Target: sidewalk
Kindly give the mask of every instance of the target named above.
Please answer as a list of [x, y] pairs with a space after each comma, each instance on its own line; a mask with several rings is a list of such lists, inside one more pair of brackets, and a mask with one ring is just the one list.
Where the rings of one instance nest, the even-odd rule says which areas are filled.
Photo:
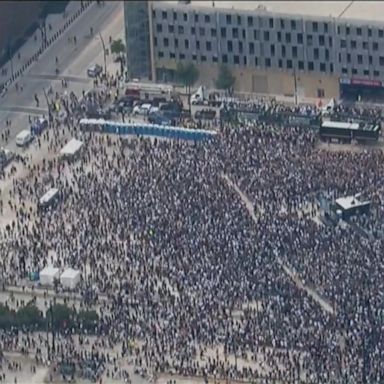
[[12, 78], [11, 63], [10, 59], [2, 68], [7, 68], [7, 75], [3, 76], [0, 75], [0, 83], [4, 83], [7, 87], [20, 77], [25, 70], [29, 68], [31, 64], [38, 60], [38, 57], [56, 41], [58, 37], [72, 25], [74, 21], [78, 19], [94, 2], [93, 0], [88, 0], [83, 2], [83, 9], [80, 1], [70, 1], [64, 13], [48, 15], [46, 21], [47, 46], [43, 49], [43, 45], [41, 33], [38, 28], [34, 33], [24, 44], [19, 50], [14, 53], [12, 58], [13, 72], [13, 76]]

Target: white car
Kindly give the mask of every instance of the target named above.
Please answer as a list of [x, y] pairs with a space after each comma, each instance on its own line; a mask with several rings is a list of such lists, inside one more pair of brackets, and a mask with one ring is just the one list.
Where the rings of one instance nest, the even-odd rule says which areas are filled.
[[87, 75], [90, 77], [94, 78], [98, 76], [102, 73], [103, 68], [99, 65], [97, 64], [95, 64], [93, 65], [87, 69]]
[[136, 115], [141, 115], [143, 116], [148, 115], [151, 108], [152, 107], [151, 104], [143, 104], [141, 105], [136, 105], [133, 110], [133, 114]]

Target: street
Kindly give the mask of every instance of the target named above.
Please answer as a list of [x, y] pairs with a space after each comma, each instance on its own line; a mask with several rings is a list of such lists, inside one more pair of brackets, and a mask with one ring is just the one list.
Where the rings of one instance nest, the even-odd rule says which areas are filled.
[[[28, 121], [28, 116], [36, 116], [47, 115], [48, 111], [43, 89], [48, 89], [51, 85], [54, 92], [62, 89], [61, 80], [66, 79], [68, 83], [68, 91], [72, 91], [79, 97], [82, 91], [86, 91], [92, 87], [92, 79], [87, 77], [86, 69], [95, 62], [104, 66], [102, 43], [99, 36], [101, 34], [108, 50], [109, 46], [109, 38], [115, 39], [124, 37], [123, 6], [121, 2], [111, 1], [101, 5], [93, 4], [72, 25], [59, 39], [44, 52], [36, 63], [31, 66], [17, 82], [19, 90], [17, 92], [14, 84], [0, 101], [0, 118], [1, 124], [0, 129], [3, 133], [6, 120], [12, 120], [10, 141], [7, 147], [12, 150], [16, 149], [14, 138], [21, 130], [29, 128]], [[111, 66], [112, 56], [107, 55], [107, 69], [114, 73], [120, 66], [114, 62]], [[34, 98], [35, 93], [39, 100], [39, 107], [37, 107]], [[59, 75], [54, 74], [57, 67], [59, 71]], [[76, 35], [76, 45], [72, 40]], [[56, 66], [56, 56], [59, 62]], [[91, 37], [91, 27], [93, 33]]]

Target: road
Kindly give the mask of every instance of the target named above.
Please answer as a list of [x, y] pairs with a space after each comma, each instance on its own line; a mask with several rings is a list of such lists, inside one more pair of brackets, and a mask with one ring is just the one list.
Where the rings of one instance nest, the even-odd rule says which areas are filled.
[[[18, 132], [28, 127], [28, 116], [47, 115], [47, 107], [43, 90], [51, 85], [54, 90], [60, 90], [62, 77], [68, 80], [68, 92], [72, 91], [80, 97], [82, 91], [92, 88], [92, 80], [86, 76], [86, 69], [93, 63], [103, 64], [103, 55], [102, 44], [99, 37], [99, 33], [102, 35], [107, 49], [109, 48], [109, 38], [115, 39], [124, 37], [123, 8], [123, 2], [111, 1], [99, 6], [94, 4], [76, 20], [68, 30], [61, 35], [40, 57], [38, 61], [29, 68], [19, 80], [18, 84], [23, 86], [23, 91], [16, 91], [15, 86], [11, 87], [4, 97], [0, 99], [0, 131], [5, 130], [5, 120], [12, 120], [12, 126], [9, 145], [7, 147], [12, 150], [16, 149], [14, 139]], [[112, 57], [110, 54], [107, 58], [107, 68], [114, 73], [119, 66], [112, 62]], [[39, 107], [37, 107], [34, 98], [35, 93], [39, 99]], [[77, 44], [68, 41], [76, 35]], [[60, 71], [59, 76], [55, 75], [56, 65]], [[89, 35], [91, 26], [93, 30], [93, 36]], [[56, 56], [58, 60], [58, 66], [55, 61]]]

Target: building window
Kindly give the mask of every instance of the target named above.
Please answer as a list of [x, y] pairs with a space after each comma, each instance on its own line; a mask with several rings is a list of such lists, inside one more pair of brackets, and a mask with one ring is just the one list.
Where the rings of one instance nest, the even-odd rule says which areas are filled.
[[298, 44], [303, 44], [303, 35], [302, 33], [298, 33], [297, 36], [297, 40]]
[[292, 30], [296, 30], [296, 21], [295, 20], [291, 20], [291, 28]]
[[369, 76], [369, 71], [370, 70], [366, 69], [363, 71], [363, 75], [365, 76]]
[[196, 31], [195, 27], [191, 27], [191, 35], [195, 35]]
[[370, 28], [368, 28], [368, 37], [372, 37], [372, 29]]
[[267, 68], [271, 67], [271, 59], [270, 58], [266, 58], [265, 61], [265, 65]]
[[165, 57], [164, 56], [164, 55], [163, 51], [159, 51], [158, 53], [158, 57], [161, 58]]
[[234, 64], [237, 64], [237, 66], [240, 62], [239, 56], [238, 55], [234, 55]]
[[325, 21], [324, 26], [324, 32], [327, 33], [328, 33], [328, 25]]
[[357, 69], [356, 68], [352, 68], [352, 74], [355, 75], [358, 73]]
[[298, 61], [298, 69], [300, 70], [304, 70], [304, 62], [302, 61]]
[[236, 27], [234, 28], [232, 28], [232, 37], [236, 39], [239, 37], [238, 32], [238, 28]]
[[269, 18], [269, 28], [273, 29], [274, 27], [274, 22], [273, 18]]
[[177, 21], [177, 13], [175, 12], [173, 12], [173, 20], [176, 21]]
[[373, 61], [373, 58], [370, 54], [368, 58], [369, 58], [369, 65], [372, 65]]
[[240, 27], [241, 23], [241, 17], [239, 14], [237, 17], [237, 23]]
[[211, 37], [216, 37], [217, 35], [217, 30], [214, 28], [212, 28], [211, 31]]
[[282, 47], [282, 57], [285, 58], [286, 54], [286, 47], [284, 44]]
[[255, 43], [251, 42], [249, 44], [249, 54], [254, 54], [254, 50], [255, 52], [254, 48], [254, 44]]
[[270, 49], [272, 58], [273, 57], [275, 56], [275, 45], [273, 44], [271, 44]]
[[292, 62], [293, 61], [289, 59], [288, 61], [287, 59], [287, 67], [288, 69], [292, 69], [293, 65]]
[[313, 71], [314, 69], [314, 62], [310, 61], [308, 63], [308, 69], [309, 71]]
[[226, 16], [226, 23], [229, 25], [231, 25], [232, 19], [231, 21], [231, 16], [232, 15], [228, 14]]
[[338, 54], [338, 60], [340, 64], [341, 62], [341, 53]]
[[184, 40], [185, 49], [189, 49], [189, 40], [187, 39]]
[[233, 44], [231, 40], [228, 40], [227, 43], [227, 49], [229, 53], [232, 53], [233, 51]]
[[278, 67], [281, 68], [283, 67], [283, 61], [284, 60], [280, 59], [278, 61]]
[[312, 35], [308, 34], [310, 35], [307, 35], [307, 44], [308, 46], [312, 46], [313, 42], [313, 38]]
[[210, 15], [205, 15], [204, 17], [205, 23], [210, 23]]
[[223, 54], [222, 57], [222, 62], [224, 63], [228, 63], [228, 56], [225, 54]]
[[176, 57], [175, 53], [172, 52], [169, 54], [171, 59], [174, 59]]
[[188, 17], [187, 13], [184, 13], [183, 15], [183, 19], [184, 21], [188, 21]]
[[217, 56], [213, 56], [212, 59], [213, 63], [217, 63], [218, 61], [218, 57]]
[[351, 60], [351, 54], [349, 53], [347, 53], [347, 62], [350, 62]]
[[334, 68], [333, 63], [330, 63], [330, 73], [333, 73], [334, 72]]
[[170, 33], [174, 33], [174, 25], [168, 25], [168, 32]]
[[280, 19], [280, 29], [285, 29], [285, 23], [284, 19]]
[[319, 50], [320, 49], [316, 48], [314, 50], [314, 58], [315, 60], [319, 59]]
[[292, 56], [293, 58], [297, 58], [297, 53], [298, 55], [297, 49], [296, 45], [295, 47], [294, 45], [292, 48]]
[[180, 25], [178, 27], [178, 33], [180, 34], [184, 34], [184, 27]]
[[167, 19], [167, 12], [166, 11], [162, 11], [162, 19], [165, 20]]
[[325, 49], [325, 57], [326, 61], [329, 61], [329, 55], [330, 57], [329, 53], [329, 49]]
[[318, 23], [317, 22], [313, 22], [312, 25], [313, 32], [318, 32]]
[[156, 27], [156, 31], [159, 33], [163, 32], [162, 31], [162, 25], [161, 24], [157, 24]]
[[264, 39], [265, 41], [269, 41], [269, 31], [264, 31]]
[[351, 40], [351, 49], [356, 49], [357, 44], [356, 40]]
[[200, 26], [199, 31], [200, 36], [205, 36], [205, 30], [202, 26], [201, 28]]
[[363, 35], [362, 34], [362, 28], [360, 27], [359, 26], [356, 30], [356, 34], [359, 36]]
[[182, 60], [186, 59], [185, 58], [185, 54], [181, 53], [179, 55], [179, 59]]
[[201, 62], [206, 62], [207, 61], [207, 57], [204, 55], [202, 55], [201, 58]]
[[319, 35], [319, 44], [320, 46], [324, 46], [325, 44], [325, 39], [324, 35]]
[[379, 28], [378, 33], [379, 38], [383, 38], [384, 36], [384, 30], [380, 29]]
[[242, 29], [242, 38], [245, 39], [246, 39], [246, 33], [245, 29]]
[[157, 42], [157, 37], [154, 37], [154, 46], [157, 47], [158, 41]]
[[178, 48], [179, 44], [177, 43], [179, 42], [177, 38], [175, 38], [174, 41], [175, 48]]
[[258, 65], [258, 57], [255, 57], [254, 60], [256, 68]]
[[380, 75], [379, 71], [375, 70], [374, 71], [373, 73], [374, 77], [379, 77]]
[[196, 49], [199, 50], [200, 50], [200, 42], [198, 39], [196, 42]]
[[362, 64], [363, 63], [363, 59], [362, 55], [359, 54], [357, 57], [358, 61], [357, 59], [358, 63], [358, 64]]
[[291, 43], [291, 33], [287, 32], [285, 35], [286, 44], [287, 43]]
[[254, 30], [253, 32], [253, 36], [254, 40], [258, 41], [259, 39], [259, 32], [258, 30]]
[[247, 66], [247, 56], [243, 56], [243, 65], [246, 66]]
[[207, 41], [206, 44], [206, 50], [210, 52], [212, 49], [212, 45], [210, 41]]
[[253, 18], [252, 16], [248, 16], [247, 19], [247, 23], [248, 27], [252, 27], [253, 25]]
[[374, 51], [377, 51], [378, 49], [378, 43], [377, 42], [373, 42], [373, 43], [372, 47]]
[[242, 41], [239, 41], [239, 45], [238, 43], [239, 49], [239, 53], [242, 54], [243, 52], [243, 45]]
[[192, 60], [197, 61], [197, 55], [195, 54], [192, 55]]
[[325, 93], [324, 89], [319, 88], [318, 90], [317, 88], [317, 97], [319, 98], [323, 98], [325, 97]]
[[331, 36], [330, 35], [328, 39], [329, 41], [328, 45], [329, 43], [329, 47], [332, 47], [333, 45], [333, 40]]
[[326, 64], [324, 63], [320, 63], [320, 71], [322, 72], [326, 72]]
[[379, 57], [379, 62], [380, 66], [384, 66], [384, 57], [382, 56]]
[[346, 67], [343, 67], [342, 70], [342, 74], [348, 74], [348, 71]]
[[199, 16], [200, 15], [196, 14], [195, 13], [194, 18], [195, 23], [198, 23], [199, 21]]
[[341, 40], [340, 41], [340, 48], [346, 48], [347, 46], [346, 41], [347, 40], [343, 39]]
[[221, 36], [222, 38], [226, 38], [226, 28], [222, 27], [221, 30]]
[[277, 33], [277, 38], [278, 42], [281, 42], [281, 33], [279, 30]]
[[348, 25], [346, 28], [346, 35], [350, 35], [350, 28]]

